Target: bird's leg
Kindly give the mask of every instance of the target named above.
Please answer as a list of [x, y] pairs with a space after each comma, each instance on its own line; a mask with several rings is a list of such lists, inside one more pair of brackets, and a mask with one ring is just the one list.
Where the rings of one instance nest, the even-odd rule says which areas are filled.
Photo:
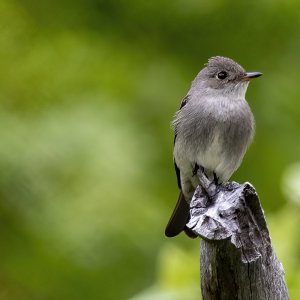
[[216, 185], [220, 184], [218, 182], [218, 178], [215, 172], [213, 172], [214, 180], [215, 185]]
[[[199, 169], [199, 165], [196, 163], [193, 169], [193, 176], [197, 175], [197, 173]], [[202, 169], [204, 170], [203, 167]]]
[[218, 180], [214, 172], [214, 179], [212, 180], [209, 179], [205, 173], [205, 171], [203, 167], [202, 167], [198, 169], [197, 174], [198, 177], [200, 182], [200, 185], [205, 193], [207, 194], [208, 198], [212, 199], [215, 195], [217, 191], [216, 192], [217, 186], [217, 180]]

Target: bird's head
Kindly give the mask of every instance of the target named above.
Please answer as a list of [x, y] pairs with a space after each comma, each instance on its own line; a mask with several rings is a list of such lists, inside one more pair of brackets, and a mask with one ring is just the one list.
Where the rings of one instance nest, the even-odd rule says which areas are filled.
[[202, 69], [193, 82], [192, 89], [200, 90], [204, 93], [209, 95], [211, 94], [215, 96], [219, 95], [223, 95], [230, 94], [227, 96], [236, 97], [244, 97], [250, 80], [254, 78], [258, 77], [263, 74], [259, 72], [247, 72], [236, 62], [229, 58], [218, 56], [216, 56], [209, 59], [206, 67]]

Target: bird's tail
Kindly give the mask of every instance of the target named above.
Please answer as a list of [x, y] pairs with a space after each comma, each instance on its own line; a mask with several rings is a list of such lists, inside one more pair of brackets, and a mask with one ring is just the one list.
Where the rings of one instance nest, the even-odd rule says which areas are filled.
[[184, 193], [180, 192], [179, 197], [173, 212], [165, 230], [165, 235], [168, 237], [173, 237], [177, 235], [182, 231], [186, 231], [185, 232], [189, 237], [193, 238], [197, 237], [197, 235], [193, 233], [190, 229], [186, 227], [186, 225], [189, 220], [190, 216], [189, 212], [190, 208], [189, 205], [185, 199], [183, 194]]

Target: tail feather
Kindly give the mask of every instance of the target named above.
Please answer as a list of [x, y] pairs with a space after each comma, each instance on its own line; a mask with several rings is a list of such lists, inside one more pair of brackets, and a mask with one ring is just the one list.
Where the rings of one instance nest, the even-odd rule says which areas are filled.
[[186, 201], [181, 191], [176, 205], [169, 221], [166, 227], [165, 231], [165, 235], [168, 237], [172, 237], [177, 236], [180, 232], [184, 230], [187, 235], [192, 238], [198, 237], [191, 230], [185, 226], [189, 220], [190, 216], [189, 213], [189, 209], [190, 209], [189, 205]]

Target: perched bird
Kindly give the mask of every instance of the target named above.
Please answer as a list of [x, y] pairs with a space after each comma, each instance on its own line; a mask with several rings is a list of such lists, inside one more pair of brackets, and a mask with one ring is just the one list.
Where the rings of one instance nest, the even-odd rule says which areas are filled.
[[217, 56], [209, 59], [207, 64], [198, 74], [192, 83], [191, 88], [183, 99], [179, 110], [176, 114], [173, 123], [175, 133], [174, 150], [174, 162], [180, 194], [175, 208], [165, 231], [166, 236], [171, 237], [176, 236], [183, 230], [193, 238], [193, 233], [185, 227], [189, 219], [189, 204], [196, 188], [199, 184], [199, 179], [196, 175], [197, 169], [201, 168], [207, 177], [217, 183], [226, 182], [239, 166], [252, 139], [255, 131], [255, 124], [253, 115], [245, 97], [246, 91], [250, 80], [263, 74], [259, 72], [247, 72], [237, 63], [229, 58]]

